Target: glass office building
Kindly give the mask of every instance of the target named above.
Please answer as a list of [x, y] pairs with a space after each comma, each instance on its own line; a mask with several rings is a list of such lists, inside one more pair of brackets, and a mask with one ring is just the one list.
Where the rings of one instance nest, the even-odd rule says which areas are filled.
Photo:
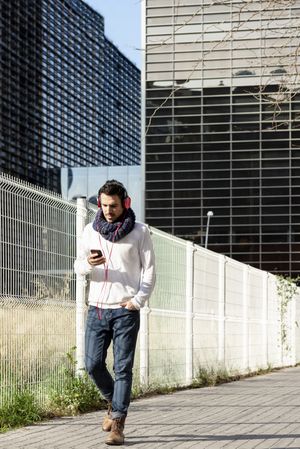
[[105, 38], [104, 43], [104, 61], [103, 100], [103, 115], [106, 121], [106, 127], [107, 135], [113, 138], [114, 157], [115, 165], [120, 164], [134, 165], [140, 162], [140, 146], [141, 124], [141, 95], [140, 72], [110, 41]]
[[124, 184], [131, 198], [131, 203], [137, 219], [138, 221], [142, 221], [143, 202], [143, 198], [141, 194], [142, 182], [141, 178], [142, 176], [140, 165], [128, 165], [124, 166], [112, 166], [90, 167], [61, 168], [61, 194], [63, 198], [70, 201], [78, 198], [85, 197], [88, 202], [96, 205], [97, 203], [99, 187], [105, 183], [109, 179], [116, 179]]
[[0, 170], [52, 190], [60, 192], [60, 171], [61, 167], [116, 165], [135, 165], [140, 163], [140, 71], [104, 37], [104, 18], [81, 0], [11, 0], [7, 2], [0, 1], [1, 33], [0, 73]]
[[213, 2], [204, 0], [144, 0], [145, 29], [145, 69], [142, 77], [145, 90], [144, 129], [146, 135], [144, 153], [146, 188], [146, 201], [145, 218], [148, 223], [168, 232], [204, 245], [208, 211], [213, 211], [209, 229], [208, 248], [264, 270], [296, 276], [300, 270], [300, 143], [299, 44], [300, 2], [236, 1]]

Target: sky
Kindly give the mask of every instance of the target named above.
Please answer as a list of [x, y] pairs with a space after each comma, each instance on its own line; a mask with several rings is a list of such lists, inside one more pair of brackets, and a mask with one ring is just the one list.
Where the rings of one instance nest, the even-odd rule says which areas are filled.
[[141, 0], [85, 0], [85, 2], [104, 17], [105, 29], [105, 36], [127, 57], [141, 69], [141, 50], [139, 50], [141, 46]]

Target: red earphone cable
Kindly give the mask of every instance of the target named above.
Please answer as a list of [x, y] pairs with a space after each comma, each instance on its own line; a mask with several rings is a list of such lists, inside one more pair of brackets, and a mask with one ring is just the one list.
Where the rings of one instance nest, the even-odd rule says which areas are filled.
[[[104, 295], [103, 291], [107, 285], [108, 280], [108, 276], [109, 264], [111, 260], [111, 257], [113, 249], [114, 243], [117, 233], [120, 228], [122, 224], [123, 223], [120, 223], [114, 233], [112, 241], [112, 245], [110, 250], [108, 259], [105, 264], [104, 267], [104, 279], [101, 290], [99, 299], [97, 302], [97, 309], [98, 319], [100, 320], [102, 319], [102, 315], [101, 310], [102, 310], [102, 306], [104, 302], [101, 300], [102, 294]], [[104, 250], [101, 243], [101, 237], [99, 233], [99, 239], [100, 245], [103, 255], [105, 255]], [[101, 301], [100, 304], [100, 310], [99, 307], [99, 301]]]

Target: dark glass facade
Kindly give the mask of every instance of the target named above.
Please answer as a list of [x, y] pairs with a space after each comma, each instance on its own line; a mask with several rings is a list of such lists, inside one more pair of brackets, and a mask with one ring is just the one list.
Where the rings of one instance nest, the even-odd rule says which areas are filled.
[[114, 165], [134, 165], [140, 162], [140, 144], [141, 122], [141, 95], [140, 72], [110, 41], [105, 38], [104, 55], [104, 72], [102, 113], [105, 118], [106, 142], [110, 141], [109, 146], [115, 150], [112, 153]]
[[80, 0], [12, 0], [8, 2], [0, 2], [1, 25], [0, 96], [0, 170], [39, 185], [60, 192], [60, 167], [115, 165], [134, 165], [140, 163], [140, 124], [138, 119], [140, 104], [140, 71], [104, 37], [104, 18]]
[[289, 6], [261, 1], [245, 2], [234, 1], [213, 3], [199, 0], [188, 0], [179, 3], [172, 0], [145, 0], [146, 56], [144, 78], [146, 91], [145, 118], [145, 157], [146, 201], [145, 218], [148, 223], [168, 232], [204, 245], [208, 210], [215, 214], [210, 220], [208, 248], [264, 270], [298, 276], [300, 269], [300, 103], [297, 47], [300, 18], [300, 2], [296, 1]]

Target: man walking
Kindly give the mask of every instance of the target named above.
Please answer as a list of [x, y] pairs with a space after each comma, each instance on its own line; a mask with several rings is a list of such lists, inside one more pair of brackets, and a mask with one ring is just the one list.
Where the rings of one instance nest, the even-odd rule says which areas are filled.
[[[83, 233], [77, 258], [75, 262], [75, 270], [77, 274], [90, 276], [89, 307], [86, 326], [85, 343], [85, 359], [86, 369], [108, 403], [108, 410], [102, 425], [103, 430], [110, 432], [104, 443], [110, 445], [122, 445], [124, 441], [124, 426], [129, 406], [132, 383], [132, 371], [136, 344], [140, 321], [139, 310], [150, 296], [155, 284], [154, 252], [149, 232], [146, 226], [135, 221], [135, 215], [130, 206], [130, 199], [123, 184], [115, 180], [109, 180], [100, 189], [98, 195], [99, 210], [94, 221], [86, 226]], [[107, 350], [112, 340], [113, 344], [114, 372], [114, 381], [106, 366]]]

